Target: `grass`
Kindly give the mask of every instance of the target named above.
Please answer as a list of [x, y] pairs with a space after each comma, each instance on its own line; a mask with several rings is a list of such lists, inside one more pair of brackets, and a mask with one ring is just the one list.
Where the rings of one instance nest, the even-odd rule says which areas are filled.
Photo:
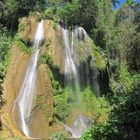
[[3, 62], [4, 72], [6, 72], [9, 64], [10, 62], [11, 50], [10, 48], [5, 56], [5, 58]]
[[31, 48], [30, 48], [23, 43], [20, 39], [16, 39], [16, 42], [21, 51], [22, 51], [29, 54], [31, 53]]

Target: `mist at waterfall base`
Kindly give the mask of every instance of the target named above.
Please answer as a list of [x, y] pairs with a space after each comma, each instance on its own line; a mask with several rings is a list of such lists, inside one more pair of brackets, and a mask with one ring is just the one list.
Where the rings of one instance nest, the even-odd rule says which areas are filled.
[[36, 77], [37, 73], [36, 71], [37, 63], [39, 55], [39, 50], [40, 52], [39, 46], [41, 45], [42, 41], [44, 38], [44, 32], [43, 25], [43, 21], [41, 21], [38, 25], [34, 40], [32, 50], [31, 60], [30, 58], [29, 62], [25, 75], [25, 77], [22, 84], [20, 89], [19, 94], [14, 103], [13, 111], [14, 115], [16, 111], [17, 114], [19, 119], [19, 124], [17, 124], [18, 126], [27, 137], [32, 137], [29, 128], [29, 124], [32, 113], [33, 103], [35, 99], [36, 83]]
[[[99, 86], [97, 78], [98, 74], [98, 70], [90, 68], [90, 60], [91, 62], [94, 58], [92, 57], [90, 55], [90, 51], [89, 46], [87, 48], [86, 45], [91, 45], [90, 44], [90, 39], [87, 34], [85, 30], [81, 27], [76, 26], [72, 31], [73, 32], [68, 31], [66, 27], [64, 28], [62, 27], [63, 36], [64, 42], [64, 49], [65, 51], [64, 60], [65, 66], [64, 64], [65, 76], [65, 80], [64, 78], [65, 83], [65, 87], [69, 88], [73, 97], [74, 97], [74, 100], [79, 107], [78, 108], [79, 111], [81, 108], [81, 104], [82, 104], [80, 100], [80, 92], [83, 88], [87, 86], [91, 86], [96, 92], [98, 97], [100, 93]], [[91, 125], [92, 121], [90, 118], [82, 114], [81, 114], [77, 116], [76, 117], [72, 126], [70, 127], [69, 128], [66, 124], [65, 127], [65, 129], [71, 133], [73, 139], [74, 138], [80, 138], [82, 134], [86, 131], [89, 126]], [[88, 56], [86, 60], [83, 62], [81, 62], [82, 57], [81, 54], [76, 50], [80, 49], [77, 47], [83, 47], [84, 49], [85, 54]], [[91, 57], [92, 58], [89, 58], [89, 56]]]

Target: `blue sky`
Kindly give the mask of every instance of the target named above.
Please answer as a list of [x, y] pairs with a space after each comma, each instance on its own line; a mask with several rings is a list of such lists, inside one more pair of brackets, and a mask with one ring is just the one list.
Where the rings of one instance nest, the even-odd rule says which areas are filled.
[[[126, 2], [126, 0], [119, 0], [120, 4], [118, 5], [117, 5], [116, 9], [119, 9], [120, 8], [122, 4]], [[135, 2], [140, 2], [140, 0], [135, 0]]]

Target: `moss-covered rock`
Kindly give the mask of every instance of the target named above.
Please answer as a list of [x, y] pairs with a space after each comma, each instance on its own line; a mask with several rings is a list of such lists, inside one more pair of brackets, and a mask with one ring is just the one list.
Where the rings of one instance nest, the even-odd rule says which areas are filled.
[[[60, 73], [64, 73], [64, 50], [63, 46], [61, 46], [58, 40], [60, 34], [60, 36], [62, 35], [60, 31], [58, 25], [55, 30], [53, 27], [53, 21], [47, 20], [44, 21], [45, 33], [45, 48], [41, 50], [41, 54], [45, 53], [49, 56], [50, 56], [53, 62], [53, 65], [57, 66], [60, 70]], [[63, 41], [62, 39], [61, 41]]]
[[[34, 137], [44, 138], [48, 138], [55, 132], [64, 130], [64, 123], [72, 124], [72, 122], [75, 116], [82, 113], [88, 116], [100, 116], [100, 120], [105, 120], [106, 116], [106, 111], [105, 107], [102, 107], [102, 103], [107, 103], [100, 99], [99, 100], [91, 93], [86, 90], [79, 96], [79, 99], [83, 103], [77, 102], [81, 105], [76, 104], [77, 97], [68, 90], [64, 88], [64, 55], [63, 34], [62, 29], [58, 26], [51, 20], [44, 20], [44, 41], [40, 49], [40, 53], [37, 68], [36, 99], [35, 105], [32, 111], [32, 118], [30, 124], [30, 129]], [[28, 64], [31, 54], [31, 46], [36, 30], [39, 18], [34, 16], [35, 15], [30, 15], [28, 18], [26, 17], [20, 19], [19, 29], [14, 40], [8, 67], [6, 77], [5, 77], [3, 86], [4, 88], [4, 97], [7, 101], [5, 106], [3, 107], [2, 112], [3, 115], [8, 114], [12, 122], [12, 116], [11, 114], [14, 102], [19, 93], [20, 87], [22, 83]], [[89, 67], [92, 65], [92, 58], [94, 58], [93, 66], [101, 70], [105, 68], [105, 62], [102, 56], [95, 45], [88, 40], [84, 40], [77, 43], [76, 51], [78, 58], [76, 63], [79, 68], [81, 64], [85, 62], [88, 63]], [[21, 136], [15, 134], [15, 130], [11, 124], [8, 128], [13, 136]], [[6, 121], [2, 121], [3, 125], [9, 126]], [[94, 105], [96, 101], [97, 105]], [[94, 113], [92, 112], [94, 107]], [[43, 124], [41, 125], [38, 127], [39, 124]]]

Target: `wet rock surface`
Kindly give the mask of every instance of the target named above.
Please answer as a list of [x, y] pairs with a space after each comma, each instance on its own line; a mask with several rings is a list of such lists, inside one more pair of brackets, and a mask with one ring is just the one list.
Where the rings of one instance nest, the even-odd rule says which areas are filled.
[[69, 127], [66, 125], [65, 124], [65, 129], [71, 133], [73, 139], [74, 138], [80, 138], [83, 133], [88, 129], [86, 128], [89, 128], [92, 123], [92, 121], [89, 117], [82, 115], [80, 115], [76, 117], [74, 121], [72, 126], [70, 127]]

